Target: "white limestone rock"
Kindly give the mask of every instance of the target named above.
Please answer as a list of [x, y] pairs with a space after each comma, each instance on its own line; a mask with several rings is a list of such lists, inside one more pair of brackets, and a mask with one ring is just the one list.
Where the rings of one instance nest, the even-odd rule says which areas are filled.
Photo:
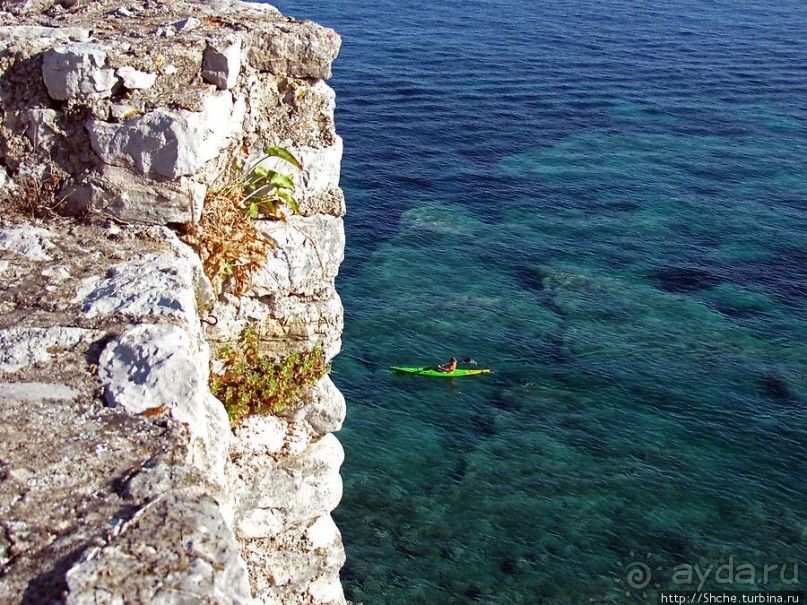
[[296, 184], [305, 197], [311, 197], [322, 194], [332, 189], [339, 187], [341, 161], [343, 153], [343, 141], [341, 137], [334, 135], [334, 144], [327, 147], [307, 147], [294, 149], [296, 156], [303, 165], [303, 172], [297, 178]]
[[147, 89], [152, 87], [156, 81], [157, 74], [140, 71], [130, 66], [123, 66], [116, 70], [117, 76], [122, 80], [124, 87], [131, 90], [138, 89]]
[[81, 328], [56, 326], [54, 327], [19, 327], [0, 330], [0, 372], [11, 373], [26, 367], [42, 365], [54, 362], [61, 353], [68, 351], [83, 343], [89, 343], [100, 336], [100, 332]]
[[105, 164], [133, 167], [145, 174], [155, 174], [173, 178], [194, 174], [222, 151], [232, 134], [241, 127], [246, 109], [243, 100], [234, 101], [230, 91], [221, 91], [208, 96], [203, 103], [203, 109], [198, 112], [160, 108], [118, 124], [95, 120], [89, 121], [86, 126], [93, 149]]
[[343, 589], [338, 574], [333, 575], [320, 577], [308, 586], [308, 593], [315, 603], [332, 604], [337, 605], [345, 602]]
[[186, 424], [193, 438], [190, 450], [190, 462], [208, 470], [211, 480], [220, 485], [225, 483], [224, 468], [231, 437], [227, 415], [222, 404], [207, 391], [209, 348], [202, 338], [198, 320], [197, 301], [202, 303], [209, 294], [209, 283], [202, 277], [198, 259], [177, 245], [178, 258], [168, 255], [148, 255], [112, 268], [108, 277], [87, 285], [78, 296], [88, 317], [121, 316], [140, 320], [162, 316], [182, 320], [187, 329], [168, 324], [142, 324], [131, 329], [104, 348], [99, 361], [99, 372], [108, 404], [113, 407], [121, 406], [134, 415], [154, 408], [166, 408], [174, 418]]
[[107, 52], [105, 48], [97, 44], [88, 42], [78, 42], [64, 45], [47, 51], [43, 56], [42, 75], [50, 97], [57, 100], [89, 96], [104, 98], [110, 97], [113, 89], [119, 81], [113, 69], [106, 67]]
[[107, 403], [112, 407], [121, 407], [133, 414], [138, 414], [150, 409], [166, 407], [176, 419], [189, 425], [191, 435], [207, 435], [206, 416], [206, 357], [198, 352], [191, 342], [187, 333], [177, 326], [168, 324], [143, 324], [130, 329], [107, 345], [100, 357], [98, 374], [104, 386]]
[[158, 27], [155, 31], [155, 35], [160, 38], [172, 38], [176, 36], [177, 30], [172, 24], [168, 26], [164, 26]]
[[330, 515], [323, 515], [268, 539], [255, 539], [242, 541], [242, 552], [250, 569], [253, 593], [261, 603], [315, 603], [319, 605], [344, 605], [345, 601], [339, 578], [339, 570], [345, 562], [345, 554], [340, 533]]
[[39, 108], [34, 108], [21, 112], [20, 117], [21, 121], [27, 125], [26, 131], [26, 135], [34, 146], [39, 146], [52, 147], [57, 135], [64, 135], [58, 123], [60, 115], [56, 110]]
[[42, 49], [51, 47], [55, 44], [68, 43], [72, 41], [79, 42], [85, 42], [89, 39], [90, 33], [88, 29], [77, 27], [49, 27], [30, 25], [19, 25], [13, 26], [9, 25], [0, 27], [0, 52], [4, 52], [9, 48], [13, 46], [25, 47], [34, 52], [38, 52]]
[[344, 310], [339, 296], [334, 288], [330, 288], [313, 300], [292, 296], [276, 299], [270, 307], [269, 313], [262, 325], [265, 343], [292, 348], [298, 343], [297, 349], [309, 350], [316, 345], [322, 347], [327, 359], [331, 359], [337, 355], [341, 349], [341, 335], [344, 325]]
[[200, 219], [207, 187], [193, 179], [184, 176], [177, 179], [153, 178], [120, 166], [105, 165], [84, 184], [73, 187], [64, 196], [74, 211], [89, 208], [98, 210], [127, 222], [163, 225], [173, 223], [183, 223], [196, 222]]
[[100, 603], [158, 603], [162, 605], [177, 605], [191, 603], [217, 603], [223, 605], [252, 603], [246, 570], [232, 532], [223, 518], [216, 502], [206, 495], [173, 491], [161, 496], [138, 511], [105, 546], [93, 549], [67, 572], [68, 595], [66, 605], [96, 605]]
[[292, 351], [309, 351], [316, 346], [322, 347], [327, 360], [333, 359], [341, 349], [341, 335], [344, 325], [344, 310], [340, 299], [334, 287], [330, 286], [314, 299], [291, 295], [260, 299], [246, 296], [234, 303], [220, 300], [215, 302], [212, 313], [218, 318], [218, 325], [206, 328], [207, 337], [218, 342], [226, 342], [235, 337], [249, 324], [259, 324], [262, 349], [280, 356]]
[[327, 79], [332, 76], [331, 65], [338, 54], [341, 43], [341, 37], [333, 30], [311, 22], [297, 22], [299, 23], [259, 24], [249, 30], [246, 37], [246, 53], [250, 63], [258, 70], [280, 75], [287, 75], [298, 78]]
[[[319, 213], [325, 213], [335, 216], [342, 216], [345, 212], [343, 199], [339, 199], [337, 204], [328, 203], [327, 199], [332, 197], [334, 191], [339, 189], [341, 160], [343, 153], [343, 140], [337, 135], [333, 135], [333, 143], [327, 146], [307, 146], [295, 145], [290, 142], [284, 144], [302, 164], [302, 170], [291, 168], [289, 164], [283, 160], [275, 157], [266, 158], [260, 162], [260, 166], [291, 176], [295, 186], [295, 195], [302, 213], [307, 216]], [[325, 83], [321, 82], [312, 86], [311, 90], [316, 92], [316, 89], [330, 91], [325, 97], [333, 97], [333, 91]]]
[[346, 402], [344, 397], [327, 374], [321, 378], [310, 390], [307, 395], [305, 404], [295, 408], [287, 408], [280, 415], [291, 424], [295, 426], [305, 426], [310, 440], [318, 438], [328, 433], [340, 431], [346, 415]]
[[[201, 404], [202, 409], [205, 419], [205, 424], [199, 434], [193, 436], [197, 438], [192, 440], [189, 452], [189, 462], [197, 468], [205, 469], [208, 474], [208, 480], [216, 485], [221, 491], [225, 490], [227, 485], [226, 468], [233, 439], [229, 418], [223, 404], [209, 392], [205, 392]], [[232, 519], [232, 512], [229, 505], [221, 502], [229, 525]], [[206, 367], [201, 370], [206, 385], [209, 374]]]
[[201, 25], [201, 21], [194, 17], [188, 17], [190, 18], [183, 19], [172, 24], [177, 32], [190, 31], [197, 28]]
[[324, 549], [341, 539], [341, 535], [332, 517], [328, 514], [318, 518], [305, 531], [304, 537], [313, 549]]
[[324, 376], [317, 384], [312, 395], [312, 403], [303, 406], [304, 416], [315, 433], [319, 435], [323, 435], [341, 430], [346, 414], [346, 402], [344, 396], [335, 385], [329, 376]]
[[10, 251], [33, 261], [49, 261], [53, 259], [50, 253], [56, 247], [50, 240], [55, 237], [54, 233], [46, 229], [25, 224], [17, 227], [11, 227], [0, 231], [0, 250]]
[[256, 223], [260, 231], [268, 235], [276, 244], [276, 248], [269, 252], [266, 265], [258, 271], [253, 279], [252, 291], [255, 296], [280, 296], [285, 295], [310, 296], [323, 292], [332, 284], [344, 256], [345, 237], [343, 221], [335, 217], [320, 215], [313, 217], [290, 216], [286, 221], [260, 221]]
[[124, 120], [135, 116], [141, 113], [139, 107], [126, 103], [113, 103], [110, 108], [110, 115], [117, 120]]
[[89, 284], [80, 290], [75, 300], [81, 303], [85, 314], [90, 318], [116, 315], [137, 319], [164, 317], [181, 319], [190, 329], [198, 326], [195, 291], [197, 287], [193, 267], [187, 261], [168, 254], [150, 254], [111, 267], [107, 277]]
[[42, 13], [49, 9], [55, 4], [57, 0], [18, 0], [15, 2], [6, 2], [4, 8], [17, 15], [26, 15]]
[[288, 427], [287, 423], [273, 415], [253, 415], [245, 417], [234, 430], [235, 438], [232, 453], [236, 457], [242, 453], [247, 453], [255, 455], [277, 455], [283, 448]]
[[342, 496], [342, 483], [339, 470], [344, 458], [344, 451], [335, 436], [329, 434], [312, 443], [300, 455], [283, 457], [273, 465], [266, 462], [259, 464], [253, 459], [253, 464], [248, 466], [250, 457], [242, 459], [239, 482], [233, 487], [236, 533], [244, 539], [271, 537], [290, 527], [331, 512], [338, 504]]
[[24, 383], [0, 383], [0, 404], [12, 401], [36, 401], [59, 400], [73, 400], [78, 397], [79, 393], [76, 389], [63, 384], [59, 384], [35, 382], [26, 382]]
[[204, 80], [216, 86], [221, 90], [226, 90], [234, 87], [237, 82], [241, 67], [241, 38], [225, 39], [218, 40], [208, 40], [204, 54], [201, 75]]

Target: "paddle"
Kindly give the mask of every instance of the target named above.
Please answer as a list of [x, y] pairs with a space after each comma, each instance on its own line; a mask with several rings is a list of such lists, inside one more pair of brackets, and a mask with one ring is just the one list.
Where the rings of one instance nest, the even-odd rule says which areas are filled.
[[[478, 365], [476, 361], [469, 357], [462, 357], [460, 360], [461, 363], [473, 365]], [[435, 366], [431, 367], [422, 368], [421, 372], [422, 371], [442, 371], [439, 366]]]

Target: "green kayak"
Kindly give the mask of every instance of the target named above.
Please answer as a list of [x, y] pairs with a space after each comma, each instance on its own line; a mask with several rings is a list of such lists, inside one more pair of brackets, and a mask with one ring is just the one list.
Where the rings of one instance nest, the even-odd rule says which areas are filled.
[[390, 366], [390, 369], [396, 372], [404, 373], [422, 376], [441, 377], [457, 377], [470, 376], [490, 373], [491, 369], [457, 369], [452, 372], [442, 372], [432, 368], [398, 367]]

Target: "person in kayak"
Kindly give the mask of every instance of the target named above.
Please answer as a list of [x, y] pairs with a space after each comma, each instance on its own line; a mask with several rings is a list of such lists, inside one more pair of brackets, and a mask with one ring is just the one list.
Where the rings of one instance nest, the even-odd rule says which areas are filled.
[[451, 357], [449, 362], [446, 364], [439, 365], [435, 368], [440, 372], [450, 373], [454, 372], [457, 368], [457, 360], [455, 357]]

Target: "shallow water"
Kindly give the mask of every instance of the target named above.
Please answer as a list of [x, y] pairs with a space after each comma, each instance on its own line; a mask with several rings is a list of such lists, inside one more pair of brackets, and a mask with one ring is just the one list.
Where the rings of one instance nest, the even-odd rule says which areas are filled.
[[[342, 184], [349, 202], [347, 255], [338, 284], [346, 309], [345, 347], [332, 376], [349, 401], [349, 415], [340, 437], [346, 450], [344, 499], [336, 513], [349, 558], [343, 576], [349, 599], [371, 604], [654, 602], [657, 588], [692, 589], [674, 570], [732, 564], [730, 582], [712, 574], [704, 585], [719, 588], [793, 588], [805, 551], [807, 263], [807, 5], [801, 2], [633, 2], [629, 0], [435, 3], [303, 0], [275, 3], [284, 13], [335, 27], [345, 40], [330, 83], [337, 90], [337, 127], [346, 142]], [[452, 355], [471, 357], [494, 374], [454, 381], [391, 375], [388, 365], [431, 365]], [[630, 576], [640, 563], [650, 577]]]

